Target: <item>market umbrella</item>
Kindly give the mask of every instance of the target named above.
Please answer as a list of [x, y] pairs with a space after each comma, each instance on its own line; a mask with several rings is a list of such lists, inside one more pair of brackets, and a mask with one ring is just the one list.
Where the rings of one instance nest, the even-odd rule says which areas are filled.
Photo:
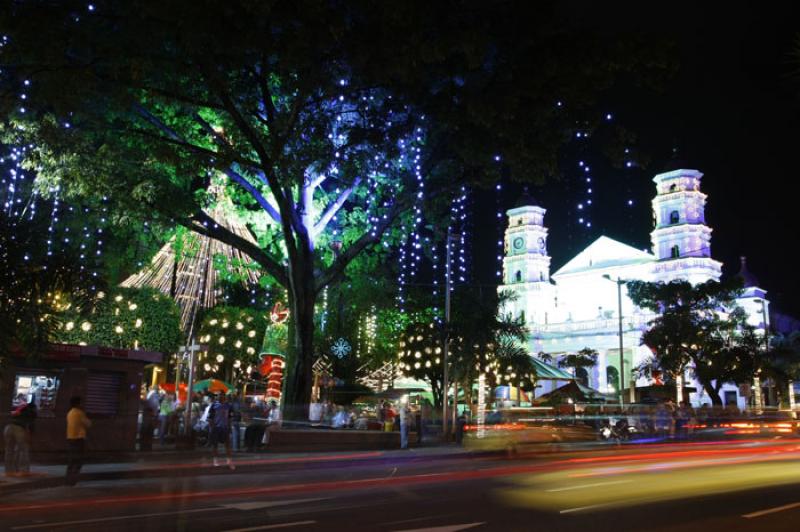
[[[186, 400], [187, 390], [186, 392], [187, 387], [185, 383], [180, 383], [178, 390], [178, 397], [181, 402], [185, 402]], [[163, 383], [159, 385], [160, 388], [168, 393], [175, 393], [175, 383]]]
[[227, 382], [211, 378], [213, 379], [207, 379], [201, 380], [195, 383], [192, 388], [193, 391], [226, 392], [226, 393], [234, 387]]

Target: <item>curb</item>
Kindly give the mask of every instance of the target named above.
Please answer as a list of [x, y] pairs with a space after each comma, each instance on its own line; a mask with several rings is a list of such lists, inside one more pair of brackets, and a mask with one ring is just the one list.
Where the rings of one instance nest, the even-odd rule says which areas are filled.
[[[244, 472], [267, 471], [288, 471], [306, 468], [310, 466], [320, 469], [341, 468], [342, 463], [357, 464], [377, 463], [382, 461], [403, 462], [423, 461], [429, 459], [468, 459], [503, 455], [505, 452], [489, 451], [461, 451], [424, 454], [411, 453], [407, 454], [403, 451], [392, 451], [393, 454], [367, 457], [362, 453], [354, 453], [351, 458], [346, 455], [333, 455], [329, 459], [306, 456], [301, 459], [276, 459], [272, 462], [265, 460], [234, 460], [235, 470], [230, 470], [225, 465], [215, 466], [209, 463], [187, 463], [175, 468], [160, 468], [156, 465], [136, 470], [103, 471], [79, 474], [79, 482], [102, 480], [114, 480], [177, 477], [188, 477], [202, 475], [240, 474]], [[41, 479], [0, 486], [0, 495], [44, 489], [66, 485], [64, 476], [49, 476]]]

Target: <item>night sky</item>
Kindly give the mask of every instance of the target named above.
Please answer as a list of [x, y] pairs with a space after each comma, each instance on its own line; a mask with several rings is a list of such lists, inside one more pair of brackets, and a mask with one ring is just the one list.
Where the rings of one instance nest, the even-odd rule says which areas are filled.
[[[709, 195], [705, 217], [712, 230], [712, 256], [724, 263], [723, 273], [730, 276], [739, 270], [739, 256], [746, 255], [750, 271], [756, 275], [776, 310], [800, 317], [796, 257], [800, 214], [795, 189], [800, 159], [800, 56], [792, 54], [800, 47], [800, 5], [747, 2], [681, 4], [670, 2], [657, 8], [623, 4], [610, 13], [607, 2], [593, 6], [579, 1], [581, 16], [608, 22], [610, 28], [634, 27], [658, 37], [673, 39], [679, 52], [679, 70], [660, 94], [626, 89], [609, 94], [607, 108], [614, 120], [638, 136], [637, 149], [645, 153], [650, 162], [645, 167], [614, 168], [606, 158], [588, 148], [583, 155], [565, 159], [562, 178], [530, 190], [548, 211], [545, 219], [550, 231], [549, 246], [553, 272], [587, 245], [603, 234], [640, 248], [650, 248], [651, 200], [656, 190], [651, 177], [663, 170], [675, 147], [686, 164], [703, 172], [702, 190]], [[502, 192], [482, 191], [475, 194], [474, 240], [475, 282], [495, 283], [497, 239], [502, 230], [496, 222], [497, 201], [503, 210], [512, 207], [522, 189], [517, 184], [504, 184]], [[591, 167], [593, 203], [590, 209], [579, 211], [576, 206], [587, 198], [585, 179], [576, 163], [583, 158]]]

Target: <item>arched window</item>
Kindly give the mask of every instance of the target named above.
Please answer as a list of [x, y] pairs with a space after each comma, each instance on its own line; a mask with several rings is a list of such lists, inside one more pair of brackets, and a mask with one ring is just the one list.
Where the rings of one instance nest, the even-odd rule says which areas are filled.
[[670, 252], [671, 258], [678, 258], [680, 257], [680, 253], [679, 246], [675, 245], [670, 248]]
[[581, 384], [588, 387], [589, 385], [589, 378], [588, 371], [584, 367], [576, 368], [575, 375], [577, 381]]
[[515, 275], [515, 278], [516, 282], [522, 282], [522, 272], [518, 270]]
[[540, 272], [540, 281], [544, 281], [545, 279], [543, 272]]
[[619, 391], [619, 373], [618, 369], [613, 366], [607, 366], [606, 371], [606, 378], [608, 387], [613, 387], [617, 391]]
[[680, 220], [679, 212], [677, 211], [672, 211], [669, 216], [670, 225], [671, 224], [677, 224]]
[[677, 184], [673, 183], [669, 188], [669, 192], [675, 192], [677, 189]]

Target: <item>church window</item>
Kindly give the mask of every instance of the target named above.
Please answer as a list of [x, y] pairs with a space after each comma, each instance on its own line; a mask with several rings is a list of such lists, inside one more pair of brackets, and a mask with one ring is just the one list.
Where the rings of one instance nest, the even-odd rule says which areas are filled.
[[575, 369], [575, 374], [576, 380], [581, 384], [585, 386], [589, 386], [589, 376], [586, 368], [580, 367]]
[[671, 258], [679, 258], [680, 256], [680, 250], [678, 245], [675, 245], [670, 248], [670, 254]]
[[679, 212], [677, 211], [672, 211], [670, 214], [670, 224], [674, 224], [678, 223], [680, 219]]
[[669, 188], [669, 192], [675, 192], [677, 189], [677, 184], [673, 183]]
[[515, 278], [516, 282], [522, 282], [522, 272], [518, 270], [515, 275]]
[[607, 366], [606, 371], [606, 379], [608, 387], [614, 387], [615, 390], [619, 391], [619, 372], [617, 368], [613, 366]]
[[544, 281], [545, 280], [544, 273], [542, 272], [540, 272], [540, 281]]

